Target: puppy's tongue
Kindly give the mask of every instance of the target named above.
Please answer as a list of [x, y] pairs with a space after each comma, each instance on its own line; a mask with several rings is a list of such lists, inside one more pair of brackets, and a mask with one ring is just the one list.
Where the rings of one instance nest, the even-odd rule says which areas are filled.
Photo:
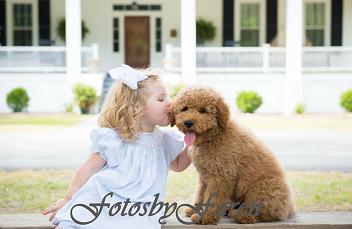
[[193, 144], [196, 139], [196, 134], [192, 132], [187, 132], [189, 133], [185, 133], [184, 140], [187, 146], [189, 146]]

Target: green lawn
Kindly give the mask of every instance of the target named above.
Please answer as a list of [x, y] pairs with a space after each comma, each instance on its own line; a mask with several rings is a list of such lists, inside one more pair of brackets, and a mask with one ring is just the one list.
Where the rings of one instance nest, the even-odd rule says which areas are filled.
[[[0, 214], [13, 213], [21, 213], [38, 212], [52, 202], [64, 195], [74, 174], [72, 170], [40, 170], [36, 171], [20, 171], [10, 172], [0, 171]], [[352, 174], [336, 173], [294, 172], [289, 172], [288, 176], [294, 190], [296, 206], [299, 211], [352, 211]], [[352, 117], [350, 114], [336, 115], [312, 115], [296, 116], [264, 115], [253, 115], [235, 114], [234, 117], [237, 121], [251, 128], [275, 130], [296, 129], [305, 129], [341, 131], [352, 131]], [[22, 114], [0, 115], [0, 132], [6, 131], [23, 130], [33, 131], [48, 128], [64, 128], [75, 124], [81, 121], [92, 117], [92, 115], [79, 115], [67, 113], [60, 113], [58, 114]], [[191, 203], [193, 198], [193, 193], [195, 189], [195, 180], [196, 172], [191, 168], [181, 173], [174, 173], [170, 172], [167, 187], [167, 201], [174, 202]]]
[[[53, 202], [64, 195], [74, 174], [73, 170], [40, 170], [38, 171], [18, 171], [10, 172], [0, 171], [0, 214], [17, 213], [35, 213], [46, 207], [49, 203]], [[339, 173], [305, 172], [289, 172], [288, 177], [294, 191], [296, 204], [299, 211], [352, 211], [352, 174]], [[167, 187], [167, 196], [166, 201], [171, 202], [188, 203], [192, 202], [195, 185], [195, 180], [196, 173], [193, 168], [189, 168], [185, 172], [179, 173], [170, 172]]]
[[14, 114], [0, 114], [0, 131], [28, 130], [33, 130], [51, 128], [63, 128], [71, 126], [89, 118], [93, 115], [80, 115], [73, 113], [65, 113], [43, 114], [36, 114], [16, 113]]
[[[256, 129], [273, 130], [298, 129], [310, 130], [327, 130], [350, 131], [352, 130], [352, 114], [345, 113], [341, 114], [325, 115], [294, 115], [290, 116], [261, 114], [250, 114], [234, 113], [233, 118], [238, 122], [250, 128]], [[72, 113], [37, 114], [25, 114], [19, 113], [17, 114], [0, 114], [0, 130], [28, 129], [47, 128], [58, 128], [70, 126], [93, 116], [94, 115], [79, 115]]]

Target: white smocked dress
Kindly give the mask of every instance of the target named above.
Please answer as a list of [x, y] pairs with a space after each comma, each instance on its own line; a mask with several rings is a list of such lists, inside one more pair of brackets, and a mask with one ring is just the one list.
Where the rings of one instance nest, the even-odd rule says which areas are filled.
[[[158, 127], [152, 133], [142, 132], [136, 141], [130, 142], [121, 139], [115, 130], [108, 128], [97, 128], [92, 130], [91, 135], [91, 139], [92, 143], [91, 152], [97, 152], [107, 163], [102, 169], [90, 177], [88, 181], [73, 195], [71, 200], [62, 207], [57, 213], [52, 223], [59, 226], [64, 229], [69, 228], [95, 228], [100, 229], [119, 228], [137, 228], [139, 229], [160, 228], [159, 219], [161, 212], [152, 216], [148, 216], [149, 211], [144, 215], [143, 203], [149, 202], [153, 203], [155, 199], [155, 195], [159, 194], [158, 201], [164, 201], [167, 176], [170, 162], [175, 159], [182, 150], [184, 146], [182, 134], [171, 130], [163, 130]], [[97, 218], [89, 224], [83, 225], [74, 222], [71, 216], [71, 208], [79, 203], [87, 206], [91, 203], [102, 203], [103, 197], [112, 192], [113, 196], [107, 196], [105, 202], [110, 204], [110, 207], [121, 201], [121, 208], [119, 212], [112, 216], [108, 214], [110, 210], [117, 210], [109, 213], [117, 212], [118, 204], [113, 209], [105, 207]], [[88, 222], [96, 217], [86, 208], [79, 206], [75, 206], [72, 210], [73, 217], [80, 222]], [[132, 216], [121, 216], [123, 204], [129, 197], [131, 204], [126, 208], [125, 213], [131, 210], [131, 205], [141, 201], [140, 209], [136, 214], [137, 206], [130, 212]], [[90, 208], [94, 211], [94, 206]]]

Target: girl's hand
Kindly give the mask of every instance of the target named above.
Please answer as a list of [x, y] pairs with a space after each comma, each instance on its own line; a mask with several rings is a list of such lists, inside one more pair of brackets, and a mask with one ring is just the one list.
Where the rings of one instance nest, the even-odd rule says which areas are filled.
[[192, 162], [192, 160], [189, 154], [189, 152], [192, 148], [192, 146], [186, 146], [182, 152], [172, 161], [170, 165], [170, 169], [175, 172], [181, 172], [185, 170]]
[[52, 213], [49, 218], [49, 221], [53, 221], [52, 220], [55, 216], [58, 210], [62, 208], [70, 199], [66, 197], [65, 198], [57, 200], [56, 203], [50, 205], [45, 209], [42, 212], [41, 210], [41, 214], [46, 215], [50, 213]]

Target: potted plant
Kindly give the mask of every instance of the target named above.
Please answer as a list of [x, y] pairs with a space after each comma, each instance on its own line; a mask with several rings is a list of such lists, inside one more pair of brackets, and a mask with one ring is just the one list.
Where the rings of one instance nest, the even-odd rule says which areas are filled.
[[92, 86], [81, 84], [83, 83], [76, 83], [73, 89], [75, 103], [78, 105], [82, 114], [88, 114], [91, 107], [92, 106], [96, 103], [97, 99], [96, 91]]
[[204, 44], [205, 41], [213, 40], [215, 37], [216, 33], [216, 29], [212, 22], [211, 21], [207, 21], [202, 18], [199, 18], [196, 22], [196, 34], [197, 44]]
[[[63, 19], [60, 19], [58, 25], [56, 29], [57, 34], [61, 40], [65, 42], [66, 36], [65, 34], [66, 30], [65, 22], [65, 18], [61, 18]], [[89, 30], [85, 24], [85, 23], [82, 19], [82, 39], [83, 41], [85, 37], [89, 32]]]

